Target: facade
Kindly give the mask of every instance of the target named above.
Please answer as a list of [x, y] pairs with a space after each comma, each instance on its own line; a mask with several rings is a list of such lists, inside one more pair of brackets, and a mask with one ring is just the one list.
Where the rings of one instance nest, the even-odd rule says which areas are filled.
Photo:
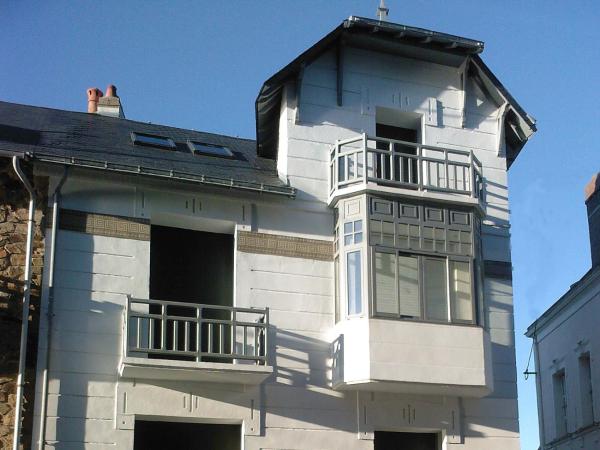
[[140, 449], [169, 448], [278, 449], [519, 449], [508, 207], [507, 172], [536, 125], [481, 60], [482, 42], [396, 24], [351, 17], [263, 84], [256, 101], [257, 141], [252, 141], [126, 120], [114, 89], [88, 91], [89, 114], [0, 103], [0, 151], [13, 156], [47, 181], [52, 220], [45, 221], [43, 278], [32, 439], [37, 449]]
[[533, 339], [536, 370], [536, 381], [541, 450], [583, 448], [591, 450], [600, 449], [600, 368], [597, 357], [600, 351], [600, 337], [597, 332], [597, 318], [600, 313], [600, 174], [596, 174], [585, 188], [591, 248], [592, 268], [529, 327], [526, 335]]

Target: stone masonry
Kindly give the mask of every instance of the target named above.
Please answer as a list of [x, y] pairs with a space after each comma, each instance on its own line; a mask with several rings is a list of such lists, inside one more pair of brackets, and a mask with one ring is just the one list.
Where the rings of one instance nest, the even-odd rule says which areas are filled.
[[[21, 327], [28, 211], [29, 195], [14, 172], [10, 158], [0, 158], [0, 326], [0, 450], [12, 448], [16, 394], [16, 382], [18, 367]], [[37, 345], [40, 297], [44, 251], [44, 224], [47, 206], [47, 177], [35, 177], [33, 181], [37, 196], [37, 209], [35, 215], [35, 232], [32, 275], [32, 284], [29, 333], [27, 356], [27, 367], [25, 377], [23, 425], [22, 430], [22, 448], [31, 449], [33, 410], [35, 383], [35, 366], [37, 355]], [[27, 176], [32, 180], [32, 169], [25, 164], [21, 164]]]

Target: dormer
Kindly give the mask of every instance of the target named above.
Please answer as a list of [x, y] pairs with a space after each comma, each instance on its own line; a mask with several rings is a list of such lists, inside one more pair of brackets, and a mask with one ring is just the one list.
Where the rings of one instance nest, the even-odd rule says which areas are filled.
[[[441, 198], [474, 199], [483, 204], [485, 186], [482, 159], [473, 148], [493, 149], [503, 168], [509, 168], [523, 146], [536, 129], [534, 120], [525, 112], [480, 58], [484, 42], [413, 27], [352, 16], [274, 75], [264, 83], [256, 100], [257, 148], [259, 156], [276, 159], [280, 178], [291, 181], [301, 172], [308, 170], [315, 183], [300, 180], [296, 185], [300, 191], [333, 205], [338, 198], [364, 190], [388, 192], [390, 188], [405, 189], [407, 193], [424, 192], [443, 194]], [[327, 186], [322, 186], [323, 176], [327, 179]]]

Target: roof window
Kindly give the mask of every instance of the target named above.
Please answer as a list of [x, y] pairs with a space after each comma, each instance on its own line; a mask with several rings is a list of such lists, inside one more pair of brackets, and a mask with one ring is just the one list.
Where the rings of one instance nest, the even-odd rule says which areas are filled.
[[229, 148], [223, 146], [192, 141], [188, 139], [187, 144], [191, 151], [196, 154], [200, 154], [225, 158], [233, 158], [234, 156], [232, 152]]
[[176, 148], [175, 144], [172, 139], [161, 136], [132, 132], [131, 137], [132, 142], [136, 145], [148, 146], [153, 147], [168, 149], [174, 149]]

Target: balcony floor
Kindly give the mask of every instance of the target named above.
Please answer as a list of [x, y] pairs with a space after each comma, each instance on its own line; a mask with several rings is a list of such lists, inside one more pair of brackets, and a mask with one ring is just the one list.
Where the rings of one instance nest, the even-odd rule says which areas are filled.
[[268, 366], [240, 363], [231, 364], [227, 363], [202, 362], [173, 360], [151, 359], [139, 357], [125, 357], [119, 365], [119, 374], [120, 378], [177, 381], [208, 382], [253, 385], [259, 384], [272, 374], [273, 368]]

